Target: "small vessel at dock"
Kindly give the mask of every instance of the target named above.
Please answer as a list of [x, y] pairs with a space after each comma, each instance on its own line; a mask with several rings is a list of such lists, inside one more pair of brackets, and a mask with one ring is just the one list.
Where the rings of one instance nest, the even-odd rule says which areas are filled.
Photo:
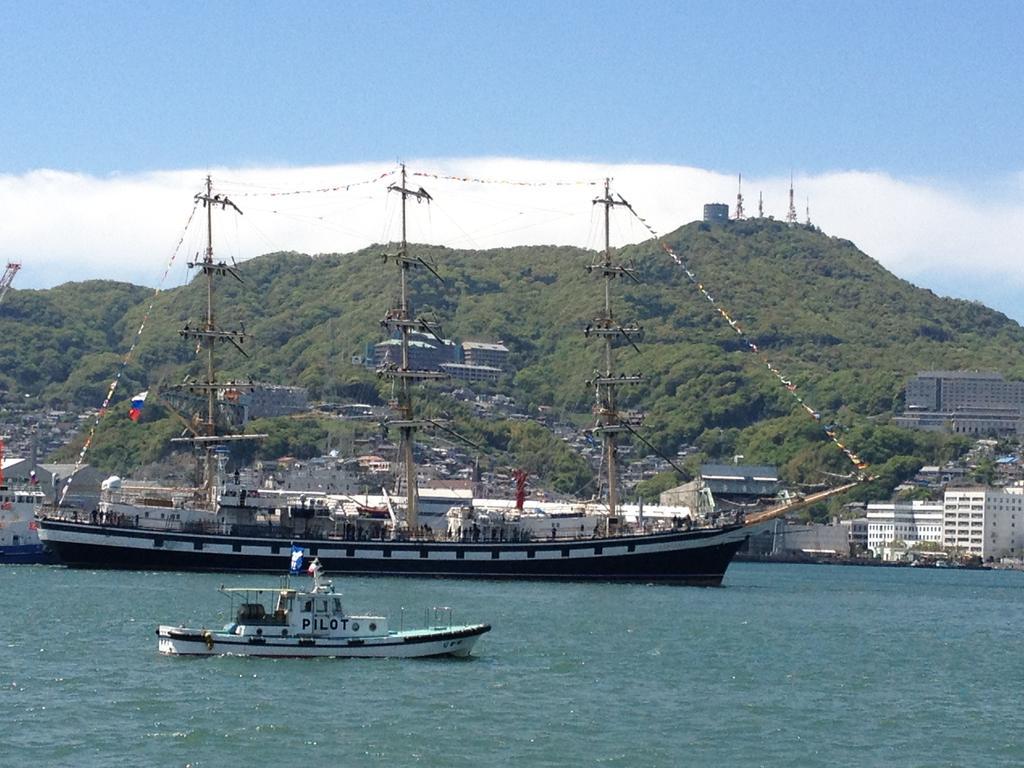
[[287, 583], [277, 588], [220, 588], [232, 601], [233, 621], [219, 630], [160, 625], [157, 630], [159, 652], [168, 655], [234, 655], [268, 657], [381, 657], [404, 658], [440, 656], [468, 657], [479, 638], [492, 628], [486, 624], [455, 625], [450, 608], [435, 609], [433, 624], [425, 628], [389, 630], [386, 616], [350, 615], [344, 611], [341, 594], [335, 591], [331, 582], [322, 578], [322, 566], [315, 558], [308, 570], [314, 584], [309, 591], [298, 590]]
[[[5, 460], [3, 439], [0, 439], [0, 564], [40, 564], [53, 563], [55, 559], [39, 538], [35, 512], [45, 501], [45, 495], [39, 488], [33, 471], [29, 482], [19, 482], [8, 479], [4, 473]], [[10, 459], [12, 465], [20, 460]]]

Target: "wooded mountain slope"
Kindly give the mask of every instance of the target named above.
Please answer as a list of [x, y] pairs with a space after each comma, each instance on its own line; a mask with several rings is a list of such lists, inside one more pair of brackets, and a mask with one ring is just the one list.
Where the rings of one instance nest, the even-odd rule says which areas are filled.
[[[769, 219], [719, 224], [690, 223], [665, 238], [771, 362], [799, 387], [799, 393], [831, 423], [864, 436], [900, 408], [905, 379], [920, 369], [999, 369], [1009, 378], [1024, 377], [1024, 329], [1004, 315], [976, 303], [942, 298], [897, 278], [849, 242]], [[795, 400], [653, 240], [620, 250], [617, 258], [633, 262], [642, 282], [617, 281], [613, 303], [618, 319], [639, 322], [647, 332], [639, 353], [625, 345], [617, 353], [621, 371], [643, 373], [645, 382], [626, 391], [624, 406], [648, 413], [643, 432], [666, 452], [696, 441], [711, 454], [744, 453], [748, 461], [790, 461], [821, 439], [821, 428], [802, 413]], [[443, 284], [424, 270], [414, 270], [411, 289], [418, 313], [433, 315], [452, 339], [502, 340], [510, 347], [515, 374], [505, 385], [521, 405], [552, 405], [559, 413], [583, 419], [594, 398], [583, 382], [599, 363], [599, 344], [581, 333], [603, 306], [602, 280], [585, 272], [596, 254], [572, 247], [526, 247], [478, 251], [412, 246], [446, 278]], [[218, 284], [218, 324], [227, 328], [246, 326], [248, 359], [227, 348], [220, 356], [224, 376], [307, 386], [314, 397], [371, 397], [384, 386], [350, 359], [384, 337], [379, 321], [397, 298], [396, 268], [380, 261], [381, 246], [354, 253], [316, 256], [277, 252], [241, 264], [245, 284], [225, 279]], [[151, 289], [93, 280], [44, 291], [12, 290], [0, 312], [0, 385], [8, 394], [33, 393], [52, 401], [98, 406], [152, 296]], [[178, 336], [179, 328], [204, 316], [205, 287], [201, 279], [160, 294], [119, 394], [129, 398], [135, 388], [174, 382], [197, 364], [193, 348]], [[872, 461], [921, 450], [921, 441], [888, 432]], [[836, 463], [817, 447], [813, 467], [839, 469]]]

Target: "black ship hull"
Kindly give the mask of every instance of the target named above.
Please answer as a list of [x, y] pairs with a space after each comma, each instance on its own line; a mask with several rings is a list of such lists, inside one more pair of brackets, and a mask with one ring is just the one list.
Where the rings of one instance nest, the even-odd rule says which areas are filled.
[[712, 586], [719, 585], [733, 557], [750, 533], [740, 525], [685, 531], [566, 540], [542, 540], [528, 542], [364, 541], [297, 537], [291, 538], [167, 532], [43, 518], [39, 523], [40, 535], [61, 562], [72, 567], [150, 570], [281, 572], [287, 565], [292, 545], [302, 546], [308, 557], [318, 557], [325, 570], [336, 574], [524, 579], [602, 580], [659, 582]]

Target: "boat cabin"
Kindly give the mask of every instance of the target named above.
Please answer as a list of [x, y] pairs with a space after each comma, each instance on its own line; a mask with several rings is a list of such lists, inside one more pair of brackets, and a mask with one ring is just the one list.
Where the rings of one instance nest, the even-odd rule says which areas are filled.
[[312, 592], [305, 592], [286, 587], [278, 589], [228, 588], [221, 589], [232, 601], [233, 622], [227, 625], [223, 631], [236, 635], [254, 638], [305, 638], [354, 639], [388, 634], [387, 619], [380, 616], [350, 616], [344, 612], [341, 595], [326, 586]]

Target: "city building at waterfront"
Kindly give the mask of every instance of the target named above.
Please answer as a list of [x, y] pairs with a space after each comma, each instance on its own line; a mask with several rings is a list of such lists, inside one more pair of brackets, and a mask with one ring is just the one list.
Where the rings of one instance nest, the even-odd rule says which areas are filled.
[[926, 543], [940, 549], [943, 544], [944, 507], [942, 502], [914, 500], [910, 501], [875, 502], [868, 504], [866, 513], [867, 525], [867, 549], [875, 557], [884, 557], [891, 552], [893, 543], [899, 543], [903, 548], [911, 549]]
[[1024, 552], [1024, 487], [1019, 484], [1004, 488], [968, 487], [947, 489], [944, 496], [943, 545], [947, 550], [958, 550], [986, 561], [1008, 558], [1020, 558]]

